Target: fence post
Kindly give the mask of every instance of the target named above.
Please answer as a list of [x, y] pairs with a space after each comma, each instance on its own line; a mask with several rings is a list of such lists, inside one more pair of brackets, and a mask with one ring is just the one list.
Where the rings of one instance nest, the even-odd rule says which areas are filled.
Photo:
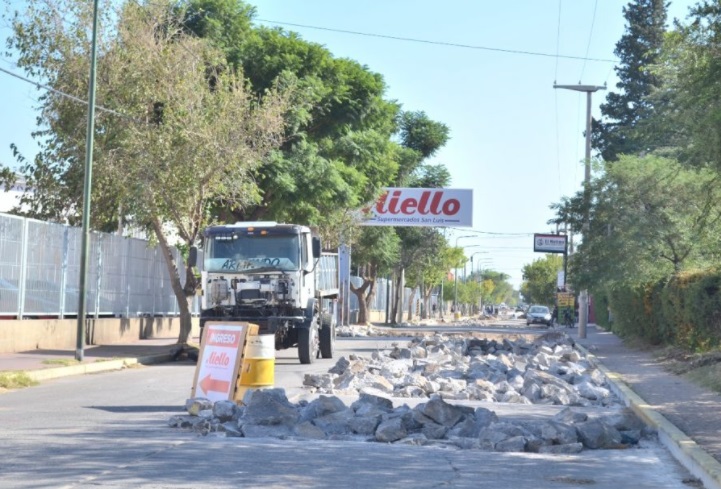
[[28, 241], [28, 219], [23, 219], [21, 238], [21, 259], [18, 282], [18, 304], [17, 309], [18, 315], [18, 319], [23, 319], [25, 306], [25, 297], [27, 269]]
[[67, 274], [68, 263], [69, 243], [69, 227], [65, 225], [63, 235], [63, 244], [61, 262], [60, 294], [59, 315], [59, 319], [64, 319], [66, 298]]
[[129, 264], [131, 249], [131, 242], [129, 238], [125, 240], [126, 244], [126, 251], [125, 255], [121, 274], [122, 273], [125, 278], [126, 282], [126, 318], [130, 318], [130, 295], [131, 289], [130, 284], [129, 267], [128, 262]]
[[99, 318], [100, 298], [101, 289], [102, 283], [102, 235], [101, 233], [96, 233], [97, 253], [97, 261], [96, 270], [97, 274], [96, 285], [95, 308], [95, 312], [94, 316], [96, 320]]

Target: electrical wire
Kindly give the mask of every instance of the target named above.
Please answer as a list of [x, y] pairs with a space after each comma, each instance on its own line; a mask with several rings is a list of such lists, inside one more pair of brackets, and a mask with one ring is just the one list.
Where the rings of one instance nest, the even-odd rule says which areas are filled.
[[[562, 176], [560, 150], [559, 106], [558, 93], [555, 89], [554, 91], [555, 121], [557, 170], [558, 178], [559, 196], [563, 196], [562, 187]], [[562, 0], [558, 0], [557, 38], [556, 47], [556, 53], [558, 56], [560, 49], [561, 18], [562, 6]], [[559, 59], [557, 56], [556, 60], [556, 64], [554, 76], [554, 84], [555, 86], [558, 76]]]
[[558, 77], [559, 56], [560, 48], [560, 43], [561, 21], [561, 16], [562, 0], [558, 0], [558, 11], [557, 30], [556, 53], [556, 61], [554, 77], [554, 84]]
[[538, 52], [490, 47], [464, 44], [441, 41], [435, 41], [420, 39], [355, 31], [302, 24], [278, 21], [267, 19], [255, 19], [257, 21], [275, 25], [282, 25], [310, 29], [341, 33], [361, 36], [387, 39], [436, 45], [469, 49], [490, 51], [497, 52], [534, 56], [580, 60], [598, 62], [616, 63], [616, 60], [597, 58], [591, 58], [568, 55], [553, 54]]
[[588, 59], [588, 54], [590, 50], [591, 40], [592, 40], [595, 22], [598, 4], [598, 0], [595, 0], [591, 26], [586, 51], [585, 57], [582, 67], [581, 74], [579, 80], [579, 85], [582, 79], [585, 72], [586, 62], [587, 57]]
[[[83, 104], [88, 106], [88, 101], [67, 93], [61, 91], [40, 83], [12, 72], [4, 68], [0, 67], [0, 72], [2, 72], [16, 78], [40, 88], [54, 93], [61, 96]], [[129, 116], [108, 108], [97, 105], [94, 107], [98, 110], [106, 112], [132, 121], [141, 123], [143, 121], [139, 121]]]

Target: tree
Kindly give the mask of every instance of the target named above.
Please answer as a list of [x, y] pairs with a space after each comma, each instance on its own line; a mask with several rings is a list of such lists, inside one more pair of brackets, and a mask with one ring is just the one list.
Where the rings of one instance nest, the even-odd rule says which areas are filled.
[[721, 62], [718, 58], [718, 53], [721, 48], [721, 4], [717, 1], [706, 0], [699, 3], [691, 9], [688, 24], [676, 23], [674, 31], [667, 35], [662, 57], [653, 69], [663, 82], [664, 89], [658, 91], [655, 98], [657, 108], [649, 131], [653, 131], [663, 137], [666, 145], [672, 147], [666, 152], [675, 156], [682, 162], [700, 166], [710, 165], [721, 172], [721, 89], [717, 81], [721, 75]]
[[[250, 174], [268, 152], [281, 144], [288, 98], [280, 89], [270, 88], [260, 100], [246, 90], [243, 80], [225, 61], [222, 54], [203, 40], [187, 36], [172, 8], [159, 4], [140, 5], [129, 1], [116, 13], [117, 23], [103, 23], [97, 104], [113, 110], [98, 114], [94, 173], [97, 177], [94, 202], [120, 204], [123, 213], [131, 218], [135, 225], [153, 232], [163, 252], [182, 317], [178, 342], [186, 343], [192, 327], [188, 299], [194, 295], [195, 278], [190, 267], [182, 271], [170, 251], [172, 232], [187, 247], [196, 243], [199, 231], [211, 222], [210, 204], [223, 200], [233, 206], [248, 205], [258, 193]], [[20, 54], [20, 65], [32, 75], [41, 75], [56, 90], [84, 98], [87, 86], [89, 5], [70, 0], [67, 12], [39, 3], [32, 3], [27, 12], [15, 18], [12, 44]], [[85, 135], [79, 129], [84, 107], [52, 91], [42, 97], [42, 115], [49, 122], [44, 153], [25, 170], [41, 174], [57, 169], [50, 179], [60, 186], [73, 182], [85, 149]], [[79, 208], [65, 205], [53, 210], [59, 218], [62, 211], [78, 219]], [[102, 223], [114, 212], [108, 207], [93, 223]], [[45, 187], [36, 188], [42, 203]]]
[[[684, 269], [709, 266], [718, 260], [717, 238], [721, 230], [721, 207], [718, 203], [721, 193], [718, 187], [718, 174], [708, 169], [686, 168], [673, 159], [651, 156], [642, 158], [623, 156], [617, 162], [605, 164], [605, 172], [592, 182], [595, 199], [591, 207], [589, 236], [580, 246], [570, 262], [571, 275], [579, 289], [632, 281], [651, 280], [672, 274]], [[562, 207], [565, 215], [573, 215], [571, 222], [577, 223], [582, 215], [581, 195], [577, 194]]]
[[383, 187], [392, 184], [403, 156], [400, 145], [391, 139], [398, 128], [400, 104], [383, 99], [386, 87], [381, 75], [352, 60], [334, 57], [324, 46], [303, 40], [298, 34], [281, 29], [249, 26], [256, 11], [239, 0], [188, 0], [185, 15], [187, 28], [196, 35], [207, 39], [223, 51], [229, 64], [242, 70], [252, 90], [261, 95], [280, 78], [296, 87], [293, 99], [285, 116], [287, 122], [284, 143], [261, 165], [253, 169], [253, 177], [258, 185], [258, 200], [252, 205], [233, 208], [219, 201], [217, 211], [223, 220], [237, 221], [267, 219], [313, 225], [335, 242], [352, 222], [347, 213], [375, 200]]
[[592, 140], [593, 148], [599, 152], [605, 161], [614, 161], [622, 154], [638, 154], [649, 149], [648, 144], [636, 131], [637, 127], [650, 116], [653, 106], [649, 95], [661, 85], [661, 78], [649, 68], [658, 61], [663, 43], [666, 19], [666, 0], [634, 0], [622, 9], [627, 22], [626, 31], [617, 44], [615, 54], [622, 60], [614, 67], [620, 81], [616, 85], [620, 92], [610, 92], [600, 109], [605, 121], [593, 120]]
[[378, 277], [389, 272], [393, 265], [397, 262], [399, 253], [399, 238], [391, 227], [374, 227], [370, 226], [362, 228], [360, 235], [353, 249], [352, 258], [357, 267], [358, 275], [363, 281], [361, 285], [357, 287], [351, 283], [350, 288], [359, 300], [359, 314], [358, 323], [365, 324], [368, 320], [368, 308], [375, 292], [375, 285]]
[[547, 254], [542, 258], [538, 258], [531, 263], [524, 266], [522, 271], [523, 275], [523, 282], [521, 288], [521, 292], [525, 299], [528, 303], [549, 305], [555, 303], [555, 296], [557, 289], [557, 273], [563, 269], [563, 261], [562, 257], [556, 254]]

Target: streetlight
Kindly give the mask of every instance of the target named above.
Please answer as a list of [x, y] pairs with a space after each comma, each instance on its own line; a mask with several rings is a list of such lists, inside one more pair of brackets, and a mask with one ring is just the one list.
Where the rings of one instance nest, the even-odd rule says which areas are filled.
[[[470, 259], [472, 267], [471, 274], [473, 271], [473, 255], [480, 253], [488, 253], [486, 252], [476, 252], [471, 255]], [[464, 268], [463, 281], [466, 282], [466, 264], [468, 260], [467, 259], [464, 263]], [[465, 249], [468, 248], [479, 247], [483, 245], [468, 245], [470, 246], [466, 246], [462, 247]]]
[[[589, 225], [590, 185], [590, 179], [591, 171], [590, 167], [591, 153], [591, 134], [592, 122], [591, 107], [592, 93], [601, 90], [605, 90], [607, 86], [585, 85], [558, 85], [554, 83], [554, 88], [566, 89], [587, 93], [587, 99], [586, 127], [585, 136], [585, 160], [584, 183], [584, 192], [585, 214], [583, 227], [585, 239], [588, 235]], [[585, 289], [579, 293], [579, 338], [586, 339], [586, 330], [588, 315], [588, 291]]]
[[[454, 303], [453, 308], [454, 314], [455, 314], [457, 307], [457, 283], [458, 269], [456, 266], [455, 270], [454, 279]], [[474, 235], [464, 235], [466, 236], [462, 236], [456, 237], [455, 246], [457, 249], [458, 245], [458, 241], [461, 239], [468, 238], [472, 238], [477, 237]]]

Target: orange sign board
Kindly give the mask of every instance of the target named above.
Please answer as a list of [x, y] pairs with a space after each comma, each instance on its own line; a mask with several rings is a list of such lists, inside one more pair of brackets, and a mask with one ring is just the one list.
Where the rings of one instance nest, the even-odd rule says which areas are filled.
[[236, 381], [242, 360], [242, 355], [249, 327], [248, 323], [233, 323], [209, 322], [205, 324], [201, 348], [195, 374], [191, 397], [203, 397], [213, 401], [232, 399]]

